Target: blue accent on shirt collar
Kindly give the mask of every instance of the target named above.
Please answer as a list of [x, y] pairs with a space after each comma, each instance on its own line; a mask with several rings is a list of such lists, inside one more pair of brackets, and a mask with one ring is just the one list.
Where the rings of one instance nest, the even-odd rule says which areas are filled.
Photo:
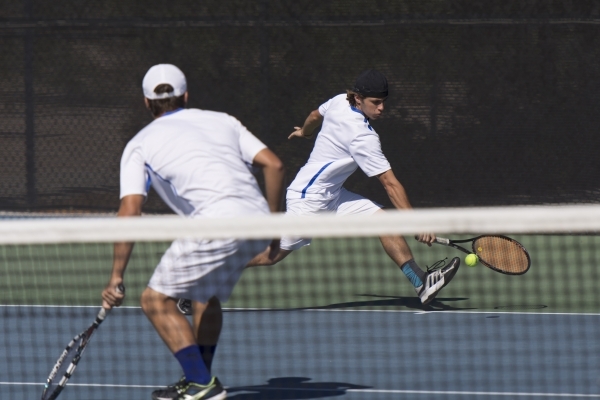
[[367, 122], [369, 120], [361, 110], [353, 106], [350, 106], [351, 110], [360, 114], [364, 117], [364, 122]]
[[178, 108], [178, 109], [166, 112], [160, 116], [162, 117], [176, 113], [180, 111], [184, 110], [184, 108]]

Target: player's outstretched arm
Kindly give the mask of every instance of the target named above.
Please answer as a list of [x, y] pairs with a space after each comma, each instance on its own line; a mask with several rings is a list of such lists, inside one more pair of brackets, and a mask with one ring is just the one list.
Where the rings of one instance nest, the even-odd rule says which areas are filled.
[[[120, 242], [114, 244], [114, 251], [112, 272], [109, 282], [102, 293], [103, 305], [106, 309], [121, 305], [124, 298], [124, 294], [118, 292], [115, 288], [123, 284], [123, 278], [134, 244], [133, 242]], [[118, 217], [141, 216], [142, 205], [145, 199], [143, 195], [130, 195], [124, 197], [121, 201], [120, 207], [118, 213]]]
[[[412, 208], [405, 190], [401, 183], [397, 179], [391, 169], [377, 176], [384, 187], [393, 205], [398, 209], [412, 209]], [[432, 233], [421, 233], [415, 237], [418, 241], [431, 246], [435, 239], [435, 235]]]
[[261, 168], [263, 172], [265, 183], [265, 195], [271, 212], [279, 212], [282, 210], [283, 188], [284, 184], [285, 170], [284, 165], [277, 155], [267, 148], [265, 148], [256, 155], [253, 160], [253, 165]]
[[391, 201], [395, 208], [400, 209], [413, 209], [409, 201], [405, 190], [401, 183], [397, 179], [395, 175], [391, 169], [377, 176], [382, 184], [386, 191]]
[[302, 137], [306, 139], [312, 138], [314, 131], [323, 121], [323, 117], [318, 110], [313, 110], [306, 119], [302, 127], [294, 127], [295, 131], [291, 133], [288, 137], [288, 139], [292, 139], [294, 137]]
[[[282, 162], [270, 149], [262, 149], [255, 157], [253, 161], [253, 165], [262, 167], [265, 180], [265, 189], [267, 199], [271, 212], [277, 212], [282, 211], [282, 206], [285, 170]], [[290, 251], [283, 250], [279, 248], [280, 243], [279, 239], [274, 239], [266, 250], [256, 256], [248, 263], [246, 267], [265, 265], [272, 265], [284, 258]]]

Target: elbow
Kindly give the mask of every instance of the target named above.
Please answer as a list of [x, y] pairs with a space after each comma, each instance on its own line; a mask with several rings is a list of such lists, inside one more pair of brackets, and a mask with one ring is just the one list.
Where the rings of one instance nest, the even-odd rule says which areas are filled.
[[274, 166], [274, 168], [277, 172], [281, 174], [285, 174], [285, 166], [281, 160], [279, 160]]
[[121, 201], [120, 207], [118, 212], [118, 216], [121, 217], [140, 216], [142, 212], [142, 207], [145, 197], [141, 195], [131, 195], [124, 197]]
[[311, 113], [311, 118], [317, 123], [318, 123], [322, 122], [323, 118], [323, 117], [319, 111], [318, 108], [317, 110], [313, 110]]
[[263, 175], [268, 179], [283, 182], [285, 175], [285, 167], [283, 163], [279, 160], [268, 163], [270, 164], [263, 166]]
[[285, 173], [285, 166], [283, 162], [278, 158], [276, 158], [269, 163], [267, 167], [269, 170], [280, 175], [286, 174]]

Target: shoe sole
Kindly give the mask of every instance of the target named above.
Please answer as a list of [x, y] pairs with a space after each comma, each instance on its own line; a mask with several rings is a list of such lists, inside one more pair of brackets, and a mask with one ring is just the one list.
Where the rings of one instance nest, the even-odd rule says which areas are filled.
[[206, 400], [222, 400], [227, 398], [227, 393], [224, 389], [223, 392], [222, 392], [215, 396], [205, 399]]
[[[199, 399], [200, 400], [223, 400], [227, 398], [227, 393], [224, 389], [223, 391], [215, 396], [207, 398]], [[162, 398], [156, 398], [159, 400], [163, 399], [164, 400], [168, 400], [170, 399]]]

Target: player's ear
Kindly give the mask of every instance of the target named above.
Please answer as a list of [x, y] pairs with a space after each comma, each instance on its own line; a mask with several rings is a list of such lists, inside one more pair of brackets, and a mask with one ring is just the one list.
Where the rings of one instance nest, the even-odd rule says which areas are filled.
[[147, 98], [144, 98], [144, 103], [146, 108], [149, 109], [150, 109], [149, 102]]
[[354, 97], [356, 104], [360, 106], [361, 104], [361, 99], [359, 95], [358, 94], [354, 94]]
[[184, 94], [184, 102], [187, 106], [188, 98], [188, 92], [187, 90]]

